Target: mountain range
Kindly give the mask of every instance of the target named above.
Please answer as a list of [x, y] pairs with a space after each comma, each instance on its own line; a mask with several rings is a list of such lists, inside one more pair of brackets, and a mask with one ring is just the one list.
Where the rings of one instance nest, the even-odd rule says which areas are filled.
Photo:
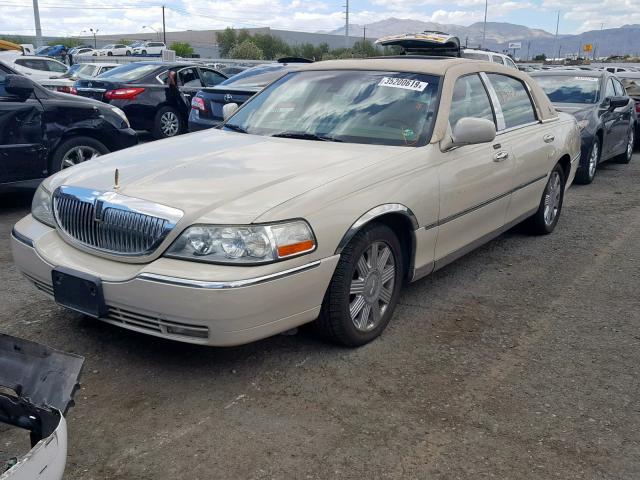
[[[589, 31], [574, 35], [559, 35], [557, 42], [553, 33], [516, 24], [497, 22], [487, 22], [485, 48], [500, 52], [507, 49], [510, 42], [522, 42], [522, 48], [515, 56], [522, 58], [530, 58], [544, 52], [548, 57], [575, 54], [579, 52], [584, 44], [593, 44], [598, 57], [613, 55], [640, 55], [640, 24], [626, 25], [617, 28]], [[483, 23], [479, 22], [466, 26], [393, 18], [393, 17], [365, 25], [349, 24], [349, 36], [361, 37], [365, 34], [367, 39], [376, 39], [387, 35], [428, 31], [442, 31], [458, 36], [463, 44], [473, 47], [481, 46], [483, 33]], [[342, 27], [329, 33], [344, 35], [346, 27]]]

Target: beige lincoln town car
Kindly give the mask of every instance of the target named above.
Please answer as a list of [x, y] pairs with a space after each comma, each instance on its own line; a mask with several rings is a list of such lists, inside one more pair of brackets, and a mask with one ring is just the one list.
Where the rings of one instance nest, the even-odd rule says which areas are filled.
[[543, 92], [526, 74], [492, 63], [455, 58], [396, 58], [319, 62], [283, 76], [231, 114], [222, 128], [143, 145], [98, 158], [62, 171], [44, 181], [35, 194], [31, 214], [18, 222], [12, 233], [13, 256], [18, 267], [37, 288], [54, 298], [59, 305], [125, 328], [170, 339], [219, 346], [243, 344], [312, 322], [316, 330], [331, 340], [350, 346], [361, 345], [379, 336], [390, 321], [403, 283], [419, 280], [518, 223], [526, 222], [533, 233], [550, 234], [559, 220], [565, 192], [574, 178], [580, 151], [579, 130], [572, 116], [556, 112]]

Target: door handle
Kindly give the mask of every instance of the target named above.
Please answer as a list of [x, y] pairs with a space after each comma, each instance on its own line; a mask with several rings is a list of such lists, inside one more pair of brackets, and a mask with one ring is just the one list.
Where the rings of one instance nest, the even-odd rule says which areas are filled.
[[499, 151], [501, 152], [497, 152], [494, 156], [494, 162], [501, 162], [507, 159], [509, 155], [508, 152], [504, 151]]
[[543, 141], [546, 143], [550, 143], [554, 141], [555, 139], [554, 135], [550, 134], [546, 134], [545, 136], [544, 134]]

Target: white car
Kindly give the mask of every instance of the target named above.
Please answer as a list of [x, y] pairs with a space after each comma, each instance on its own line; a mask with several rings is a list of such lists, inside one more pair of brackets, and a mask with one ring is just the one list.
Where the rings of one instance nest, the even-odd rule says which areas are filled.
[[59, 77], [63, 74], [67, 72], [68, 66], [61, 62], [51, 58], [39, 56], [30, 56], [22, 55], [17, 52], [5, 52], [0, 56], [0, 60], [39, 83], [43, 80]]
[[132, 50], [129, 46], [122, 44], [111, 44], [103, 47], [95, 51], [93, 55], [98, 56], [121, 56], [125, 55], [127, 56], [132, 54]]
[[94, 54], [95, 50], [91, 48], [85, 47], [83, 48], [74, 49], [68, 53], [72, 54], [75, 58], [77, 56], [81, 56], [85, 55], [87, 56], [91, 56]]
[[134, 54], [149, 55], [159, 55], [163, 53], [161, 52], [167, 49], [166, 45], [162, 42], [146, 42], [134, 48], [133, 51]]
[[70, 67], [66, 74], [60, 78], [67, 78], [75, 80], [80, 79], [87, 79], [92, 78], [119, 66], [121, 64], [110, 62], [103, 62], [99, 63], [77, 63]]
[[485, 50], [473, 49], [467, 48], [463, 48], [460, 55], [464, 58], [489, 61], [503, 65], [512, 68], [517, 69], [517, 67], [513, 60], [508, 56], [503, 54], [491, 51]]

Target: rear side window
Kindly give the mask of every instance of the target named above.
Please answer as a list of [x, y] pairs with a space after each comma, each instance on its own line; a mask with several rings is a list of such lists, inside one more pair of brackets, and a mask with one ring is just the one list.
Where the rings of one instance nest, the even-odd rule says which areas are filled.
[[517, 68], [516, 64], [509, 58], [508, 57], [504, 59], [506, 63], [506, 65], [513, 68]]
[[64, 73], [67, 71], [67, 67], [56, 62], [52, 61], [47, 61], [47, 66], [49, 71], [53, 72]]
[[179, 84], [185, 87], [201, 87], [202, 85], [197, 72], [195, 68], [186, 68], [179, 71], [178, 74], [179, 80]]
[[217, 72], [212, 70], [201, 69], [201, 74], [202, 82], [205, 87], [211, 87], [217, 85], [227, 78], [223, 76]]
[[506, 129], [512, 128], [531, 123], [537, 120], [533, 104], [525, 86], [520, 80], [505, 75], [489, 73], [487, 75], [496, 93], [502, 109]]
[[453, 91], [449, 121], [452, 129], [460, 119], [466, 117], [470, 117], [486, 119], [495, 123], [494, 117], [489, 98], [483, 83], [477, 74], [457, 78]]
[[19, 59], [21, 58], [15, 60], [15, 63], [26, 68], [43, 71], [48, 71], [47, 64], [43, 60], [37, 59]]
[[475, 52], [463, 52], [462, 56], [465, 58], [481, 60], [489, 61], [490, 59], [489, 55], [487, 54]]

